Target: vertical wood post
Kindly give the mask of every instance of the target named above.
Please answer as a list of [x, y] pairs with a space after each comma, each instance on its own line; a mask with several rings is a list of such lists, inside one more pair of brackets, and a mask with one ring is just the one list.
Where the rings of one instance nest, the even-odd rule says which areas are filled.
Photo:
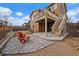
[[45, 14], [45, 36], [47, 36], [47, 18]]
[[36, 32], [35, 29], [36, 31], [35, 24], [35, 20], [34, 22], [34, 26], [33, 24], [34, 30], [34, 34]]
[[65, 25], [64, 33], [66, 33], [66, 27], [67, 21], [65, 19], [65, 23], [64, 27]]
[[33, 18], [33, 30], [35, 34], [35, 15]]

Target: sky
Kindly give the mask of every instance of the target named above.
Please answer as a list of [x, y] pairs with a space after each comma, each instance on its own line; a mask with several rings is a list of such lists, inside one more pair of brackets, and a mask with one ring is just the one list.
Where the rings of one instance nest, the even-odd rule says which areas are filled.
[[70, 3], [66, 4], [67, 11], [67, 15], [69, 19], [69, 21], [74, 23], [78, 21], [79, 21], [79, 3]]
[[[19, 26], [23, 24], [23, 23], [27, 23], [30, 19], [29, 17], [32, 11], [38, 9], [43, 9], [49, 5], [49, 3], [0, 3], [0, 18], [3, 18], [1, 17], [7, 15], [8, 16], [8, 20], [7, 20], [9, 23], [10, 25], [12, 22], [12, 25], [19, 25]], [[77, 22], [79, 19], [79, 6], [78, 8], [79, 4], [73, 3], [74, 4], [68, 3], [66, 5], [68, 18], [72, 20], [71, 22]]]

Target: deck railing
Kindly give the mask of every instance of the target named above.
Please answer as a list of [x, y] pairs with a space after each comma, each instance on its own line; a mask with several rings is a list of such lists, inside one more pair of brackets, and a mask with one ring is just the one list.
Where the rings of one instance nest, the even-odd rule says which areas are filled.
[[45, 9], [43, 10], [36, 15], [34, 19], [37, 20], [43, 17], [45, 13], [48, 17], [49, 16], [52, 18], [58, 19], [58, 17], [52, 12], [54, 11], [50, 11], [47, 9]]
[[38, 13], [35, 17], [35, 20], [37, 20], [42, 17], [44, 16], [44, 10], [42, 10], [42, 11]]

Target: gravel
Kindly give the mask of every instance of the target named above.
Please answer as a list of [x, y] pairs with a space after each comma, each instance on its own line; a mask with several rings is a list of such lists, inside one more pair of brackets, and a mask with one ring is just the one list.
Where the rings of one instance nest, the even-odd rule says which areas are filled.
[[54, 42], [52, 41], [44, 40], [46, 39], [33, 35], [30, 36], [30, 41], [26, 42], [25, 44], [21, 44], [18, 39], [18, 37], [14, 37], [10, 39], [3, 50], [3, 52], [1, 53], [6, 54], [10, 54], [23, 53], [28, 53], [37, 51], [48, 46], [52, 44], [54, 44]]

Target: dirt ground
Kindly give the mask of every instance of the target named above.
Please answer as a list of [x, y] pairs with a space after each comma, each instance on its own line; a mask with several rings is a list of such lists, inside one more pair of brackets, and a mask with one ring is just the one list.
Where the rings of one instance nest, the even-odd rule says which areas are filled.
[[[73, 45], [72, 41], [73, 37], [67, 37], [63, 40], [65, 41], [60, 42], [56, 42], [56, 43], [45, 48], [35, 52], [27, 54], [16, 54], [17, 57], [17, 55], [20, 56], [79, 56], [79, 49], [73, 49]], [[76, 37], [77, 41], [79, 38], [79, 37]]]

